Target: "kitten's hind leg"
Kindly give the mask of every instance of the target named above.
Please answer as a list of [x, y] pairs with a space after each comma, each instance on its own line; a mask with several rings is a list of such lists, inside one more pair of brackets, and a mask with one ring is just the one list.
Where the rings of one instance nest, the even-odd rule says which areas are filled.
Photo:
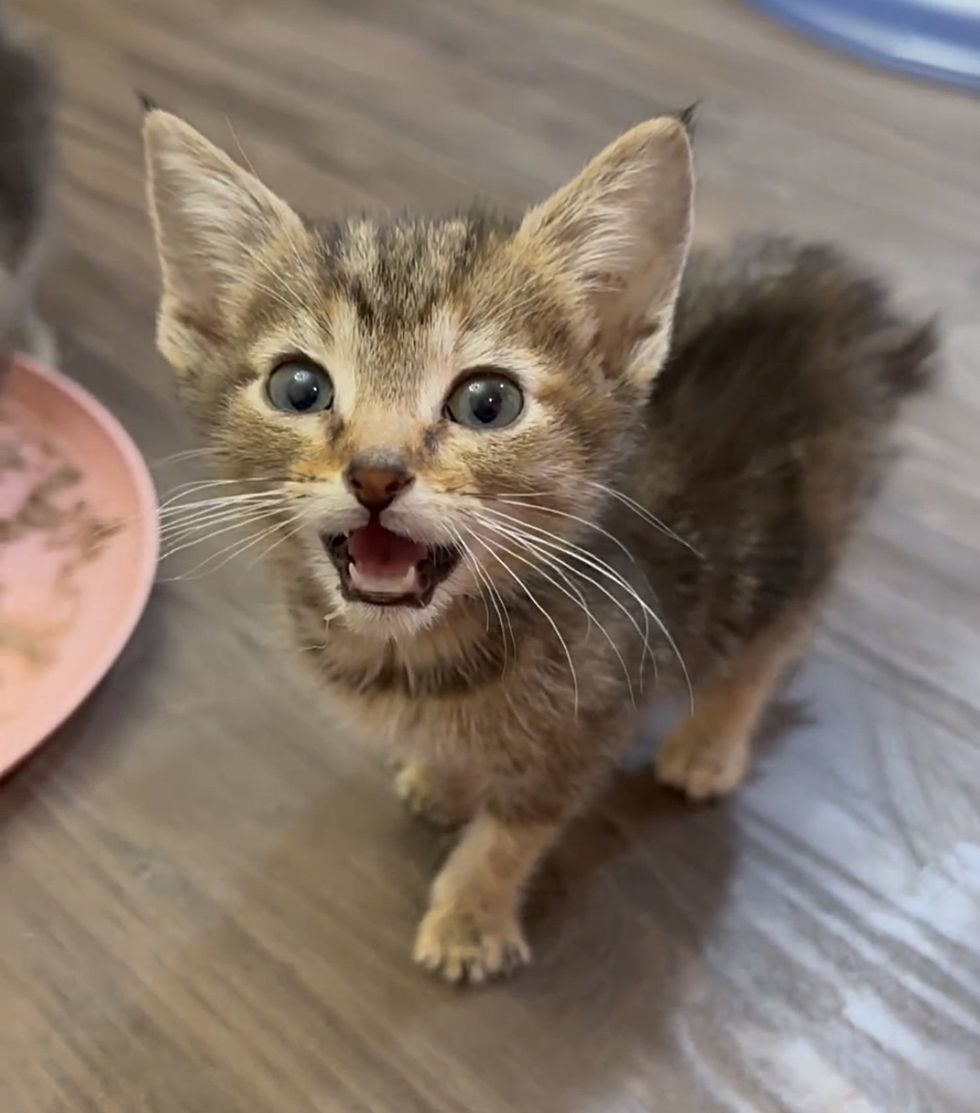
[[695, 689], [695, 711], [666, 736], [655, 759], [657, 775], [661, 783], [680, 790], [691, 800], [704, 800], [725, 795], [738, 786], [745, 777], [751, 762], [753, 737], [762, 712], [780, 679], [802, 651], [811, 627], [810, 615], [795, 611], [779, 618], [742, 651], [740, 656], [728, 664], [724, 672], [712, 676]]

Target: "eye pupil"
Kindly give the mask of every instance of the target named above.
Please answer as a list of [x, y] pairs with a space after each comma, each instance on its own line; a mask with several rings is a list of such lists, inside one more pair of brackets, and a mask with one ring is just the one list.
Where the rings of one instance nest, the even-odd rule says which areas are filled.
[[297, 410], [307, 410], [315, 404], [320, 393], [320, 388], [316, 379], [308, 370], [299, 369], [292, 374], [288, 382], [286, 389], [287, 396], [292, 407]]
[[524, 407], [524, 398], [517, 384], [503, 373], [475, 373], [458, 385], [448, 397], [445, 410], [447, 417], [458, 424], [474, 429], [502, 429], [512, 424], [520, 415]]
[[502, 407], [502, 391], [499, 384], [492, 384], [484, 382], [470, 383], [470, 406], [471, 412], [476, 420], [482, 424], [492, 424], [500, 414]]
[[331, 407], [333, 400], [333, 385], [329, 375], [323, 368], [309, 361], [298, 362], [294, 360], [285, 362], [276, 367], [269, 378], [267, 390], [269, 399], [274, 407], [282, 411], [301, 414], [322, 411]]

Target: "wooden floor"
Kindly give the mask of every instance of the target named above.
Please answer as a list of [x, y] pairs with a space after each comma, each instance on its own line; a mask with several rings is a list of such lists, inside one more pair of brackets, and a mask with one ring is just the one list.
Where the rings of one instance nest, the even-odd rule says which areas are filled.
[[[323, 214], [354, 206], [450, 208], [478, 192], [515, 208], [541, 195], [626, 124], [701, 97], [699, 236], [719, 241], [744, 228], [775, 228], [847, 242], [892, 276], [909, 302], [942, 310], [949, 360], [943, 392], [911, 412], [900, 434], [906, 454], [848, 566], [813, 651], [774, 721], [754, 781], [727, 805], [692, 811], [658, 790], [640, 762], [553, 856], [531, 902], [536, 964], [515, 983], [473, 993], [454, 992], [422, 976], [407, 958], [428, 879], [446, 844], [402, 815], [379, 760], [341, 737], [282, 643], [260, 572], [229, 568], [205, 579], [160, 582], [140, 630], [110, 678], [68, 727], [0, 789], [0, 1112], [15, 1113], [491, 1113], [790, 1111], [794, 1113], [977, 1113], [980, 1092], [980, 103], [866, 71], [773, 29], [734, 0], [116, 0], [21, 0], [49, 29], [62, 69], [60, 221], [45, 295], [69, 371], [116, 410], [152, 461], [191, 445], [151, 339], [156, 276], [143, 206], [135, 88], [145, 91], [233, 149], [232, 129], [256, 169], [302, 208]], [[157, 472], [162, 491], [195, 472], [166, 465]]]

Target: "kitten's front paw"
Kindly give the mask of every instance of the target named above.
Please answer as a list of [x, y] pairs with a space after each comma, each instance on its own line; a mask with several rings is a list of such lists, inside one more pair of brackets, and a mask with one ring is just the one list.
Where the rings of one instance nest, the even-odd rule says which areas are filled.
[[472, 814], [472, 803], [459, 788], [425, 765], [418, 763], [409, 763], [401, 768], [395, 776], [394, 784], [396, 793], [413, 814], [438, 827], [447, 828], [459, 827], [470, 819]]
[[683, 792], [691, 801], [702, 801], [727, 795], [741, 783], [747, 771], [750, 755], [749, 740], [719, 732], [706, 737], [689, 723], [683, 723], [665, 739], [655, 760], [657, 775], [660, 783]]
[[510, 973], [530, 961], [531, 953], [516, 916], [510, 914], [498, 916], [457, 904], [433, 907], [425, 916], [418, 931], [413, 956], [416, 962], [453, 983], [480, 983], [492, 977]]

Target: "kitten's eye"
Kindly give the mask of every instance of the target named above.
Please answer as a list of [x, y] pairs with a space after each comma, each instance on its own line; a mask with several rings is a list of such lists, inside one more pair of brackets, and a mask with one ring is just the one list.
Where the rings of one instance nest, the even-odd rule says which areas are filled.
[[304, 360], [289, 360], [275, 368], [269, 378], [267, 386], [268, 396], [273, 406], [281, 411], [304, 414], [322, 411], [331, 408], [334, 396], [334, 387], [329, 374], [315, 363]]
[[511, 425], [520, 415], [524, 406], [524, 399], [520, 388], [509, 378], [498, 372], [482, 372], [473, 375], [458, 385], [449, 396], [445, 408], [446, 415], [456, 423], [475, 429], [499, 429]]

